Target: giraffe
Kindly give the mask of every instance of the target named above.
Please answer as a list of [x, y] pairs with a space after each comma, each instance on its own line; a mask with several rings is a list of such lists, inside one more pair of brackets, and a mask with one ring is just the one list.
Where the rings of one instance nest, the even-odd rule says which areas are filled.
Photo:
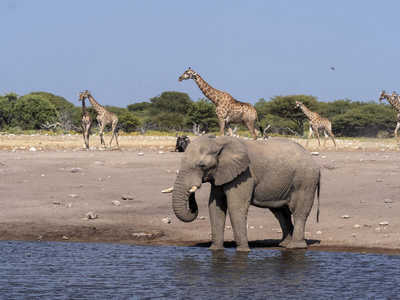
[[331, 122], [327, 119], [322, 117], [317, 113], [310, 110], [300, 101], [296, 101], [296, 105], [295, 108], [299, 107], [308, 118], [310, 120], [309, 125], [310, 126], [309, 135], [306, 144], [306, 148], [313, 131], [314, 130], [318, 140], [319, 147], [321, 146], [320, 144], [319, 133], [319, 129], [323, 129], [325, 135], [325, 139], [323, 147], [324, 149], [325, 147], [328, 136], [332, 139], [336, 149], [336, 145], [335, 138], [332, 132], [332, 127]]
[[[212, 87], [197, 73], [190, 68], [181, 75], [178, 80], [179, 81], [193, 79], [205, 96], [217, 106], [216, 111], [220, 127], [220, 136], [224, 136], [225, 126], [228, 127], [229, 135], [233, 137], [233, 133], [230, 124], [236, 124], [243, 123], [249, 130], [253, 139], [256, 140], [258, 132], [255, 128], [255, 121], [258, 121], [257, 112], [251, 104], [238, 101], [233, 98], [229, 93], [218, 90]], [[262, 134], [262, 130], [260, 126], [261, 132]]]
[[116, 144], [117, 144], [116, 148], [118, 148], [118, 141], [117, 134], [118, 132], [116, 128], [118, 122], [118, 118], [115, 114], [110, 112], [104, 107], [98, 103], [96, 101], [93, 97], [89, 91], [85, 91], [85, 94], [93, 108], [94, 109], [95, 109], [98, 114], [96, 118], [100, 127], [100, 137], [101, 145], [105, 147], [105, 142], [103, 138], [103, 132], [105, 127], [111, 125], [112, 135], [110, 142], [110, 148], [113, 139], [115, 136]]
[[92, 122], [92, 118], [89, 112], [86, 107], [85, 103], [86, 93], [82, 92], [78, 94], [79, 98], [79, 101], [82, 101], [82, 113], [81, 124], [83, 132], [83, 136], [85, 144], [85, 148], [89, 150], [89, 137], [91, 133]]
[[391, 105], [393, 107], [398, 111], [397, 120], [397, 124], [395, 129], [394, 134], [396, 138], [398, 146], [399, 149], [400, 147], [400, 145], [398, 137], [397, 132], [400, 127], [400, 99], [396, 92], [393, 92], [391, 96], [387, 93], [384, 91], [383, 90], [380, 94], [380, 95], [379, 101], [383, 101], [381, 100], [386, 99]]

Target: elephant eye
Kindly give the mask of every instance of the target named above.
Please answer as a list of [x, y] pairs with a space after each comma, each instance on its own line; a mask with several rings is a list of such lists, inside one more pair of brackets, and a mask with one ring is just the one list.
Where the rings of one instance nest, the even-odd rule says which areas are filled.
[[199, 167], [203, 170], [207, 168], [206, 164], [203, 162], [202, 161], [199, 165]]

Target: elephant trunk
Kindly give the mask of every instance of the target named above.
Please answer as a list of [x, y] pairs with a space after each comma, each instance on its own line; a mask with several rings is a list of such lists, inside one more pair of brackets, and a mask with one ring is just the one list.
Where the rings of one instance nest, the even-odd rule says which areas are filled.
[[178, 179], [174, 186], [172, 197], [172, 204], [173, 210], [178, 219], [184, 222], [192, 222], [197, 218], [198, 214], [198, 207], [195, 198], [195, 189], [187, 189], [185, 184], [181, 184]]

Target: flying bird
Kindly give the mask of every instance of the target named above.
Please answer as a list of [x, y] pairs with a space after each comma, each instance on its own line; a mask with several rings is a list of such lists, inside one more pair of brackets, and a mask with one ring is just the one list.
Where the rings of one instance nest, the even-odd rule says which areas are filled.
[[335, 68], [333, 67], [330, 68], [333, 70], [335, 70]]

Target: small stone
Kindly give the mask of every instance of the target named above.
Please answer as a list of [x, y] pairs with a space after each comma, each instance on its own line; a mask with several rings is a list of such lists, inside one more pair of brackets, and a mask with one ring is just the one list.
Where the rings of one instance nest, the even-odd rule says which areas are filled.
[[91, 212], [86, 213], [86, 215], [85, 215], [88, 220], [97, 219], [98, 217], [98, 216], [97, 212], [93, 211], [89, 211]]
[[112, 205], [116, 206], [120, 206], [120, 202], [118, 200], [114, 200], [113, 202], [112, 200]]
[[160, 154], [164, 154], [164, 152], [162, 151], [157, 152]]
[[69, 197], [73, 198], [77, 198], [77, 195], [75, 194], [69, 194]]
[[63, 236], [62, 238], [63, 240], [67, 240], [70, 239], [66, 236]]
[[378, 227], [377, 229], [376, 227], [374, 231], [377, 232], [381, 232], [381, 228]]
[[54, 201], [53, 204], [56, 205], [60, 205], [62, 203], [59, 201]]
[[134, 197], [130, 195], [122, 195], [122, 200], [134, 200]]
[[168, 218], [164, 218], [163, 220], [162, 218], [162, 222], [166, 224], [170, 224], [171, 222], [172, 221]]
[[311, 152], [311, 155], [316, 156], [320, 155], [319, 154], [319, 152]]
[[201, 216], [196, 219], [200, 220], [205, 220], [205, 216]]
[[72, 208], [74, 206], [73, 203], [70, 203], [65, 206], [68, 208]]
[[382, 221], [384, 222], [380, 222], [379, 225], [384, 226], [386, 226], [390, 223], [387, 221]]
[[322, 231], [317, 231], [316, 234], [318, 235], [322, 235]]
[[342, 218], [347, 219], [351, 217], [348, 215], [342, 215]]
[[363, 227], [362, 226], [358, 224], [357, 224], [353, 225], [354, 230], [355, 229], [359, 229]]
[[[36, 148], [34, 147], [32, 147], [28, 150], [34, 152], [36, 151]], [[22, 148], [22, 147], [21, 146], [21, 148]]]
[[391, 199], [385, 199], [384, 202], [387, 203], [392, 203], [395, 202]]
[[356, 237], [356, 234], [354, 233], [350, 235], [353, 237]]
[[139, 156], [144, 156], [144, 153], [143, 152], [139, 152], [138, 155]]

